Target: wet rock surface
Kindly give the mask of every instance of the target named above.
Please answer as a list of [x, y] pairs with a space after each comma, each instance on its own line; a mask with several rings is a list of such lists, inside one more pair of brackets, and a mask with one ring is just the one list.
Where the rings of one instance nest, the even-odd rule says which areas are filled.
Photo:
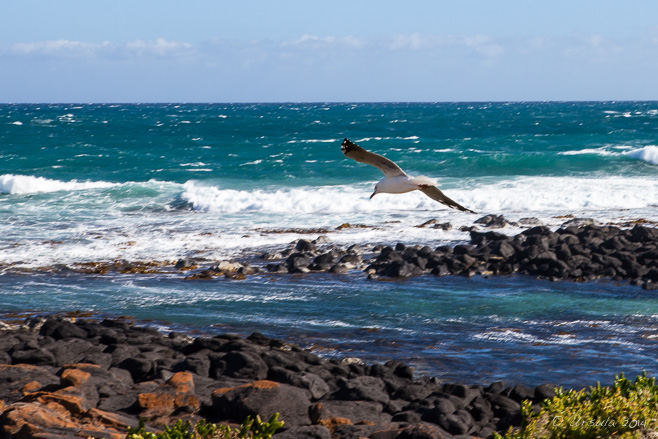
[[163, 334], [151, 328], [133, 326], [122, 320], [70, 320], [59, 317], [28, 318], [22, 325], [6, 326], [0, 333], [0, 352], [5, 353], [0, 369], [0, 437], [71, 438], [77, 437], [120, 438], [143, 417], [150, 428], [157, 429], [178, 419], [241, 423], [247, 415], [267, 417], [278, 411], [286, 424], [275, 438], [327, 438], [488, 437], [513, 425], [520, 425], [520, 402], [526, 398], [536, 402], [553, 396], [555, 387], [547, 384], [533, 388], [495, 383], [487, 387], [443, 382], [427, 377], [415, 377], [411, 368], [397, 361], [367, 365], [353, 359], [324, 359], [308, 351], [256, 333], [246, 338], [228, 334], [194, 338], [178, 333]]
[[518, 273], [553, 280], [566, 279], [581, 282], [604, 278], [616, 281], [629, 281], [648, 290], [658, 290], [658, 229], [639, 225], [625, 229], [615, 226], [600, 226], [588, 220], [571, 220], [555, 231], [546, 226], [533, 226], [514, 236], [507, 235], [495, 230], [509, 223], [501, 216], [490, 215], [477, 221], [488, 226], [488, 231], [470, 230], [470, 243], [433, 248], [419, 245], [408, 246], [400, 242], [394, 246], [378, 245], [373, 248], [355, 246], [345, 249], [325, 245], [322, 251], [310, 241], [300, 240], [294, 248], [277, 252], [279, 259], [273, 259], [271, 252], [262, 256], [266, 261], [265, 270], [271, 273], [300, 273], [317, 272], [344, 273], [354, 269], [364, 271], [371, 277], [403, 278], [427, 274], [439, 276], [452, 275], [474, 276], [507, 275]]
[[[591, 281], [602, 278], [617, 281], [628, 281], [649, 290], [658, 290], [658, 230], [653, 222], [642, 219], [616, 224], [603, 225], [591, 218], [575, 218], [571, 215], [556, 217], [568, 220], [555, 230], [543, 225], [537, 218], [522, 218], [517, 221], [509, 221], [501, 215], [486, 215], [474, 221], [472, 226], [463, 226], [458, 229], [469, 240], [456, 245], [442, 245], [434, 248], [424, 245], [387, 244], [345, 246], [332, 243], [328, 235], [321, 235], [314, 239], [300, 239], [290, 243], [286, 248], [272, 248], [254, 255], [253, 249], [232, 260], [215, 261], [202, 258], [185, 258], [174, 261], [129, 262], [125, 261], [95, 262], [39, 268], [38, 272], [67, 274], [71, 272], [96, 275], [117, 273], [140, 275], [179, 275], [190, 281], [218, 279], [241, 280], [253, 275], [267, 276], [286, 274], [301, 275], [317, 273], [343, 274], [363, 271], [371, 278], [404, 278], [421, 275], [452, 275], [475, 276], [509, 275], [515, 273], [553, 280]], [[432, 219], [416, 226], [421, 229], [453, 230], [453, 225]], [[326, 233], [355, 228], [372, 228], [372, 226], [344, 224], [334, 230], [324, 229], [308, 229], [303, 233]], [[502, 232], [506, 227], [527, 228], [514, 236]]]

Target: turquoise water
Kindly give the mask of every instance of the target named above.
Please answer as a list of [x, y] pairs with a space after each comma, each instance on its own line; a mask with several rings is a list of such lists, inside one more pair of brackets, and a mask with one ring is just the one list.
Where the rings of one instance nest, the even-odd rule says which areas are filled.
[[[369, 281], [360, 272], [341, 276], [253, 276], [244, 281], [184, 281], [181, 273], [91, 276], [61, 269], [79, 264], [118, 261], [166, 263], [182, 258], [196, 258], [209, 265], [225, 259], [245, 257], [323, 235], [334, 245], [397, 243], [438, 245], [463, 243], [469, 235], [458, 230], [486, 213], [502, 214], [513, 222], [529, 216], [556, 228], [570, 215], [619, 224], [640, 218], [658, 222], [658, 102], [595, 102], [583, 103], [287, 104], [50, 105], [0, 105], [0, 311], [47, 311], [86, 310], [158, 320], [162, 326], [247, 332], [256, 330], [313, 347], [326, 355], [348, 355], [381, 362], [393, 356], [409, 362], [423, 373], [465, 382], [511, 381], [580, 384], [586, 376], [604, 380], [619, 372], [655, 371], [654, 341], [658, 335], [658, 299], [636, 287], [603, 281], [585, 285], [566, 282], [550, 283], [522, 277], [482, 279], [420, 277], [399, 282]], [[380, 171], [345, 158], [339, 148], [344, 136], [395, 161], [410, 174], [434, 177], [447, 195], [481, 215], [450, 211], [420, 193], [369, 197]], [[430, 218], [453, 224], [452, 230], [417, 228]], [[369, 227], [335, 230], [344, 222]], [[523, 229], [511, 225], [499, 231], [513, 235]]]

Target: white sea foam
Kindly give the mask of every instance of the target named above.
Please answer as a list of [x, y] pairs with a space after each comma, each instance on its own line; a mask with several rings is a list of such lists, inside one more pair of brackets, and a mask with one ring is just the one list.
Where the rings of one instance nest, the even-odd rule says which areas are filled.
[[637, 150], [630, 151], [625, 154], [629, 157], [636, 159], [642, 160], [652, 164], [658, 165], [658, 146], [653, 145], [649, 145]]
[[611, 156], [619, 157], [624, 156], [645, 161], [652, 164], [658, 164], [658, 146], [650, 145], [637, 149], [627, 145], [619, 145], [615, 146], [605, 146], [597, 148], [588, 148], [577, 150], [559, 152], [558, 155], [588, 155]]
[[[450, 188], [449, 182], [439, 182], [445, 193], [459, 203], [479, 212], [554, 212], [565, 213], [616, 209], [647, 208], [658, 205], [658, 179], [618, 177], [595, 178], [539, 177], [519, 177], [515, 179], [490, 184], [485, 181], [471, 183], [468, 188]], [[192, 204], [195, 210], [222, 213], [253, 212], [274, 213], [364, 213], [381, 211], [432, 210], [442, 210], [442, 206], [419, 192], [397, 195], [381, 194], [369, 201], [373, 182], [367, 184], [292, 188], [273, 190], [260, 189], [248, 191], [207, 186], [191, 181], [184, 185], [183, 199]]]
[[615, 152], [607, 150], [607, 147], [601, 147], [599, 148], [588, 148], [580, 150], [567, 151], [559, 152], [558, 155], [591, 155], [612, 156], [616, 156], [620, 154]]
[[300, 139], [298, 140], [291, 140], [287, 142], [288, 144], [303, 143], [334, 143], [339, 141], [336, 139]]
[[[184, 184], [158, 181], [121, 183], [116, 190], [96, 194], [92, 197], [81, 189], [116, 186], [107, 182], [60, 181], [30, 176], [2, 175], [0, 179], [0, 192], [22, 194], [50, 191], [66, 191], [43, 200], [0, 197], [0, 203], [22, 202], [18, 219], [0, 226], [0, 231], [6, 235], [18, 234], [31, 237], [3, 250], [0, 263], [42, 267], [55, 264], [118, 259], [148, 261], [176, 260], [187, 255], [215, 260], [237, 256], [244, 250], [282, 247], [299, 238], [310, 236], [296, 230], [325, 229], [329, 239], [336, 244], [399, 242], [438, 245], [469, 241], [468, 233], [459, 230], [461, 226], [470, 226], [479, 216], [449, 209], [417, 191], [405, 194], [381, 194], [369, 200], [375, 181], [348, 185], [314, 186], [282, 188], [241, 189], [191, 180]], [[658, 179], [612, 177], [596, 179], [555, 177], [520, 177], [506, 181], [478, 180], [440, 180], [439, 185], [446, 195], [481, 214], [497, 213], [512, 221], [535, 216], [548, 225], [558, 226], [565, 220], [553, 218], [567, 213], [595, 218], [603, 222], [627, 218], [656, 219], [654, 206], [658, 205]], [[452, 223], [452, 230], [415, 227], [429, 219]], [[522, 228], [509, 226], [499, 231], [509, 234], [519, 233]], [[336, 230], [343, 223], [368, 226]], [[192, 206], [193, 215], [181, 208], [182, 202]]]
[[97, 188], [104, 188], [116, 186], [118, 184], [101, 181], [89, 181], [81, 182], [76, 180], [66, 181], [62, 181], [41, 177], [22, 175], [5, 174], [0, 176], [0, 193], [17, 194], [43, 193], [47, 192], [68, 191], [83, 190]]
[[253, 161], [242, 163], [244, 164], [240, 164], [240, 166], [253, 165], [257, 165], [263, 162], [263, 160], [262, 159], [258, 159]]

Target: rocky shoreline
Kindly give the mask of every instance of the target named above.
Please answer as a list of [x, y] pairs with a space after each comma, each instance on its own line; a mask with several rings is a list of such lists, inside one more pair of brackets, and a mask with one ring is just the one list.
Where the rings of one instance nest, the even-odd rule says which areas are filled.
[[[554, 394], [555, 386], [546, 383], [535, 388], [497, 382], [486, 386], [440, 382], [436, 378], [414, 376], [412, 368], [397, 361], [368, 365], [356, 358], [324, 359], [304, 349], [255, 333], [246, 338], [229, 334], [193, 337], [178, 333], [166, 334], [119, 319], [46, 317], [27, 319], [20, 324], [0, 324], [0, 438], [71, 438], [75, 437], [124, 438], [126, 430], [145, 418], [153, 430], [180, 419], [241, 423], [247, 415], [267, 417], [278, 411], [286, 424], [276, 438], [370, 438], [374, 439], [487, 437], [521, 423], [520, 402], [526, 399], [536, 404]], [[433, 275], [493, 276], [518, 273], [552, 280], [589, 281], [602, 278], [639, 285], [648, 290], [658, 290], [658, 229], [639, 224], [627, 228], [587, 223], [568, 223], [554, 231], [545, 226], [533, 226], [512, 237], [491, 229], [505, 226], [503, 217], [482, 218], [484, 230], [470, 229], [470, 244], [432, 248], [425, 246], [338, 246], [323, 238], [295, 241], [289, 247], [242, 260], [223, 261], [209, 268], [198, 268], [197, 261], [181, 259], [170, 268], [191, 280], [223, 276], [233, 280], [255, 275], [362, 272], [373, 279]], [[112, 267], [90, 265], [83, 268], [96, 275], [123, 269], [135, 274], [160, 272], [157, 264], [136, 265], [124, 262]], [[448, 227], [427, 222], [423, 227]]]
[[[381, 277], [402, 278], [426, 274], [438, 276], [452, 275], [473, 276], [509, 275], [517, 273], [553, 280], [591, 281], [602, 278], [618, 281], [627, 281], [648, 290], [658, 290], [658, 229], [637, 224], [630, 228], [590, 224], [584, 225], [567, 225], [552, 231], [548, 226], [534, 226], [514, 236], [509, 236], [493, 230], [481, 231], [474, 228], [470, 232], [470, 243], [451, 246], [444, 245], [435, 249], [420, 245], [410, 246], [400, 243], [394, 246], [378, 245], [371, 249], [355, 245], [345, 249], [326, 244], [321, 240], [299, 240], [291, 247], [281, 251], [264, 253], [260, 258], [266, 261], [262, 267], [233, 261], [226, 261], [208, 269], [191, 274], [189, 279], [200, 279], [223, 275], [230, 278], [238, 278], [265, 270], [270, 273], [302, 273], [317, 272], [346, 273], [352, 270], [364, 271], [371, 278]], [[500, 224], [505, 220], [501, 217], [485, 218], [491, 224]]]
[[554, 395], [555, 385], [545, 384], [534, 388], [497, 382], [487, 386], [447, 383], [428, 377], [415, 377], [412, 368], [397, 361], [368, 365], [356, 358], [324, 359], [308, 351], [256, 333], [245, 338], [229, 334], [195, 338], [179, 333], [163, 334], [152, 328], [134, 325], [122, 319], [75, 319], [49, 316], [28, 318], [21, 325], [0, 323], [0, 438], [73, 438], [77, 437], [120, 438], [141, 419], [146, 419], [148, 427], [156, 430], [179, 419], [239, 423], [248, 415], [267, 418], [277, 411], [285, 424], [274, 438], [369, 438], [373, 439], [490, 437], [494, 432], [521, 425], [520, 402], [527, 399], [536, 404]]
[[[363, 272], [370, 278], [405, 278], [421, 275], [447, 276], [456, 275], [471, 277], [477, 275], [487, 276], [521, 274], [554, 281], [563, 280], [586, 282], [602, 279], [628, 282], [648, 290], [658, 290], [658, 228], [650, 226], [656, 223], [642, 219], [622, 224], [601, 225], [595, 220], [584, 218], [571, 219], [555, 230], [545, 225], [533, 225], [539, 221], [530, 217], [513, 224], [500, 215], [487, 215], [475, 221], [474, 226], [462, 227], [461, 231], [469, 233], [469, 243], [454, 245], [444, 245], [434, 248], [424, 245], [355, 244], [348, 246], [334, 244], [328, 236], [323, 234], [314, 239], [298, 239], [286, 247], [255, 254], [254, 249], [232, 260], [212, 261], [202, 258], [183, 258], [172, 261], [132, 261], [120, 260], [77, 263], [70, 265], [58, 265], [33, 269], [4, 267], [9, 271], [66, 274], [72, 273], [102, 275], [117, 273], [140, 275], [181, 275], [187, 280], [205, 280], [217, 278], [240, 280], [253, 275], [275, 276], [285, 274], [325, 273], [342, 274]], [[453, 225], [430, 220], [416, 227], [450, 230]], [[528, 228], [515, 235], [503, 234], [499, 230], [509, 225]], [[365, 228], [369, 226], [344, 224], [336, 229]], [[313, 229], [294, 233], [318, 234], [330, 231]]]

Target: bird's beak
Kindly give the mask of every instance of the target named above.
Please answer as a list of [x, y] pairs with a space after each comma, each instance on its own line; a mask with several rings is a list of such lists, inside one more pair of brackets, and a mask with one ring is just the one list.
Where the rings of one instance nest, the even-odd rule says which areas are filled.
[[371, 200], [377, 193], [376, 190], [375, 193], [374, 191], [370, 197]]

